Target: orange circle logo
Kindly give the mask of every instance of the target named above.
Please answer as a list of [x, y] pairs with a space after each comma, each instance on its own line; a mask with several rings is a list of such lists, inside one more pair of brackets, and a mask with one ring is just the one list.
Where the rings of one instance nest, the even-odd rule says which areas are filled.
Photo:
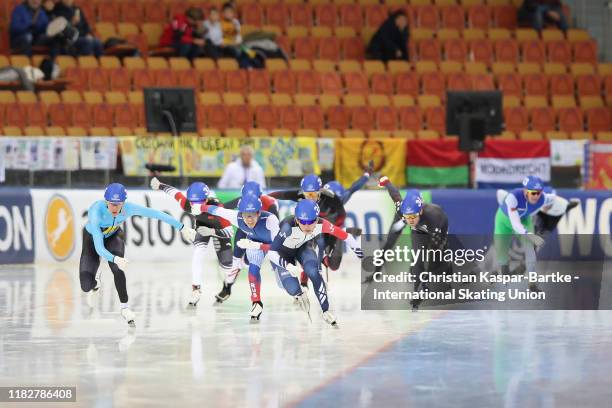
[[68, 258], [74, 249], [75, 241], [74, 214], [72, 208], [66, 199], [62, 196], [58, 195], [54, 195], [48, 203], [45, 219], [45, 224], [46, 240], [49, 251], [56, 260], [62, 261]]

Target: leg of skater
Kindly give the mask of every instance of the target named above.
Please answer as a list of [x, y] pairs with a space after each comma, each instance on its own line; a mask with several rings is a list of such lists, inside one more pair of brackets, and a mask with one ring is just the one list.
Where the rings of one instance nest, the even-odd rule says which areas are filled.
[[[126, 279], [124, 271], [120, 269], [118, 265], [112, 262], [109, 262], [109, 266], [114, 276], [115, 287], [119, 297], [122, 317], [127, 321], [130, 326], [135, 327], [135, 315], [129, 308], [128, 301], [128, 297], [126, 285]], [[109, 237], [105, 241], [105, 247], [112, 253], [120, 257], [124, 257], [125, 245], [123, 238], [123, 233], [120, 228], [118, 232]]]
[[313, 288], [322, 310], [324, 320], [332, 326], [337, 326], [336, 320], [329, 310], [329, 304], [326, 284], [322, 278], [319, 268], [319, 261], [315, 250], [311, 247], [304, 245], [298, 251], [296, 258], [301, 264], [305, 272], [313, 284]]
[[242, 260], [245, 254], [245, 250], [237, 246], [236, 242], [241, 239], [246, 237], [243, 231], [237, 230], [234, 237], [233, 255], [232, 253], [231, 242], [230, 243], [230, 249], [229, 253], [225, 249], [221, 255], [221, 253], [217, 253], [221, 267], [225, 274], [223, 286], [220, 292], [215, 296], [217, 303], [222, 303], [230, 297], [231, 293], [231, 288], [237, 278], [240, 271], [243, 266], [243, 262]]
[[263, 308], [263, 304], [261, 301], [260, 291], [261, 283], [261, 278], [260, 271], [261, 265], [265, 256], [265, 252], [261, 250], [257, 250], [247, 249], [246, 254], [249, 263], [248, 274], [249, 286], [250, 288], [252, 305], [251, 312], [251, 321], [259, 321]]
[[194, 251], [192, 255], [192, 292], [188, 303], [188, 307], [195, 307], [199, 301], [201, 296], [202, 274], [202, 266], [204, 263], [206, 250], [211, 237], [203, 237], [198, 235], [194, 244]]
[[82, 250], [80, 259], [79, 272], [80, 283], [82, 291], [86, 293], [88, 306], [93, 309], [95, 301], [95, 295], [98, 289], [99, 289], [96, 280], [96, 273], [100, 264], [100, 258], [95, 249], [95, 248], [92, 236], [83, 228], [82, 237]]

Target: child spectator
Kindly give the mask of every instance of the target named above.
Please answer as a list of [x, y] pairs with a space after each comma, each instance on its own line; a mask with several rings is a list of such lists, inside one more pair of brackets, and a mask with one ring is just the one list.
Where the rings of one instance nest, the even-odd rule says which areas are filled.
[[199, 57], [202, 53], [204, 45], [204, 39], [199, 37], [199, 29], [202, 25], [203, 13], [201, 9], [193, 7], [187, 10], [184, 14], [177, 14], [172, 21], [165, 28], [160, 40], [160, 46], [165, 47], [173, 47], [178, 55], [184, 57], [191, 59]]
[[54, 17], [64, 17], [72, 26], [78, 30], [79, 36], [75, 43], [68, 47], [72, 54], [77, 55], [94, 55], [99, 58], [102, 54], [103, 48], [100, 40], [93, 36], [86, 17], [80, 8], [74, 5], [74, 0], [62, 0], [55, 5], [52, 13]]

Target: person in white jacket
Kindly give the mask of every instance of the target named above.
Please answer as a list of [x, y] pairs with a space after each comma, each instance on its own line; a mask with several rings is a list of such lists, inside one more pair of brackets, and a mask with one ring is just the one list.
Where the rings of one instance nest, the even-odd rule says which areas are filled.
[[262, 188], [266, 188], [266, 183], [263, 169], [253, 158], [254, 152], [251, 146], [243, 146], [240, 150], [240, 158], [239, 158], [228, 164], [221, 178], [218, 183], [218, 188], [227, 189], [239, 189], [248, 181], [256, 181]]

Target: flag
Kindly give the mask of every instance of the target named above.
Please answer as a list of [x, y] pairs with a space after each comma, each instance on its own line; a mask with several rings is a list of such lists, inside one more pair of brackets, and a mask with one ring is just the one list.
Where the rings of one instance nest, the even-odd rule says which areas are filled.
[[406, 171], [408, 185], [446, 186], [457, 185], [468, 185], [469, 156], [464, 152], [458, 150], [458, 138], [447, 139], [431, 140], [412, 140], [407, 142], [407, 156], [406, 160], [407, 166]]
[[539, 176], [545, 182], [550, 182], [551, 176], [551, 150], [549, 141], [530, 141], [498, 140], [490, 139], [485, 141], [485, 150], [479, 153], [476, 163], [476, 173], [475, 177], [479, 188], [511, 188], [520, 186], [524, 177], [531, 175]]
[[592, 142], [588, 144], [587, 169], [586, 173], [587, 179], [587, 183], [586, 187], [590, 189], [601, 189], [608, 190], [612, 189], [612, 143]]
[[398, 186], [404, 186], [406, 182], [405, 175], [405, 148], [406, 141], [402, 139], [383, 138], [379, 139], [345, 138], [336, 140], [334, 169], [337, 180], [344, 186], [348, 186], [361, 176], [369, 161], [373, 160], [374, 172], [378, 175], [386, 175], [390, 179], [392, 183]]

